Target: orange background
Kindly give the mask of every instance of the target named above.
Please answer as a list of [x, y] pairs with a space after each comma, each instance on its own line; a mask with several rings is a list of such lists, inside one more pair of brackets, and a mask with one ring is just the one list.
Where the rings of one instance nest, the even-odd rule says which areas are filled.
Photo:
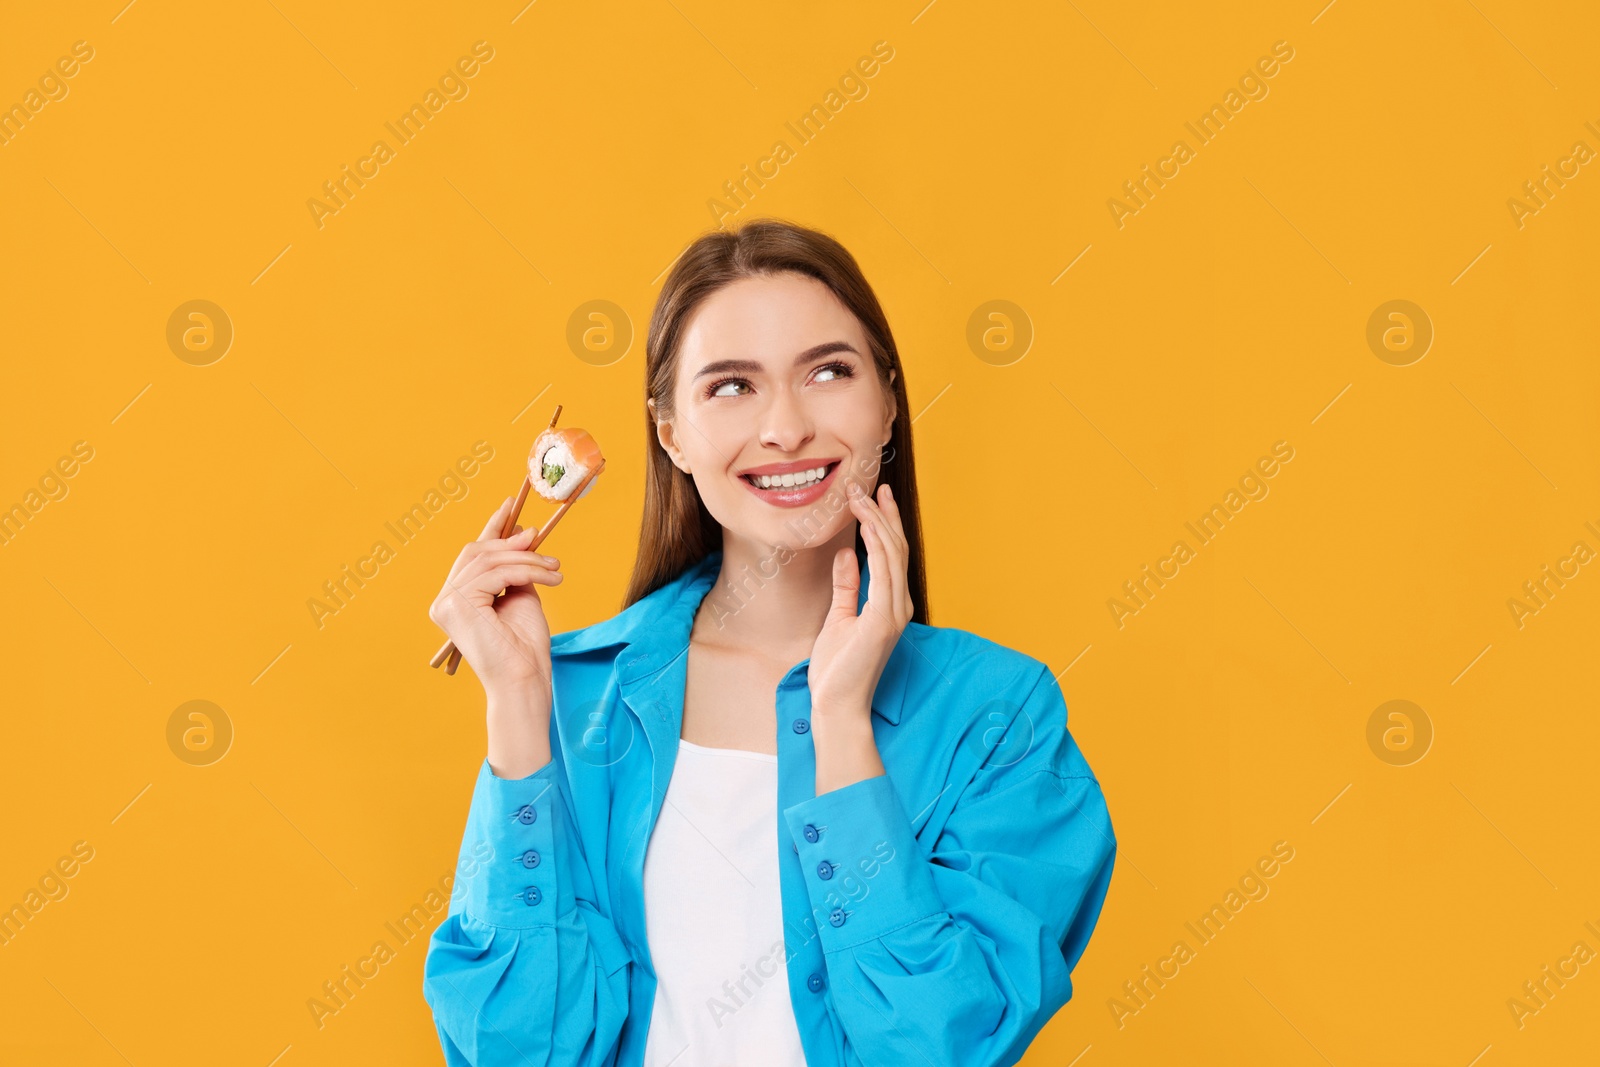
[[[608, 447], [605, 482], [551, 539], [569, 578], [547, 601], [557, 631], [614, 613], [633, 557], [641, 497], [643, 334], [662, 275], [684, 245], [716, 220], [708, 203], [784, 139], [792, 155], [734, 218], [776, 215], [828, 230], [856, 254], [890, 313], [914, 401], [933, 618], [1024, 650], [1061, 671], [1073, 730], [1105, 788], [1122, 849], [1108, 902], [1065, 1007], [1025, 1063], [1546, 1064], [1588, 1060], [1600, 1035], [1600, 967], [1591, 962], [1520, 1021], [1506, 1003], [1582, 943], [1600, 952], [1600, 870], [1594, 845], [1600, 478], [1594, 304], [1600, 177], [1589, 161], [1535, 214], [1507, 207], [1579, 142], [1600, 151], [1595, 10], [1578, 3], [1264, 4], [815, 5], [781, 10], [731, 3], [397, 5], [353, 11], [295, 0], [229, 5], [111, 2], [19, 8], [0, 37], [0, 104], [20, 102], [79, 40], [94, 52], [0, 148], [5, 230], [0, 506], [40, 504], [0, 548], [9, 620], [0, 907], [23, 901], [63, 856], [75, 874], [0, 950], [0, 1060], [94, 1064], [442, 1063], [421, 990], [424, 939], [399, 945], [385, 929], [452, 872], [483, 737], [481, 688], [424, 666], [441, 639], [425, 610], [458, 548], [521, 478], [521, 458], [556, 402]], [[307, 205], [480, 40], [494, 55], [338, 212], [316, 221]], [[1282, 440], [1294, 453], [1208, 545], [1185, 530]], [[1206, 946], [1186, 931], [1282, 840], [1294, 855]], [[1208, 144], [1186, 130], [1282, 40], [1294, 53]], [[482, 440], [493, 454], [407, 545], [385, 532]], [[882, 40], [893, 53], [807, 144], [787, 130]], [[319, 1026], [306, 1002], [383, 938], [396, 952], [357, 996]], [[1391, 300], [1409, 300], [1433, 326], [1427, 352], [1368, 346], [1368, 319]], [[217, 306], [234, 332], [228, 351], [168, 344], [168, 320], [192, 299]], [[383, 538], [395, 555], [320, 627], [306, 603]], [[1107, 202], [1182, 139], [1194, 156], [1120, 226]], [[1121, 626], [1107, 604], [1182, 539], [1194, 556]], [[1520, 625], [1507, 603], [1582, 543], [1587, 563]], [[1182, 939], [1195, 955], [1141, 1005], [1122, 990]], [[234, 735], [220, 760], [217, 738], [168, 732], [179, 706], [199, 699]], [[568, 343], [574, 311], [599, 299], [619, 308], [591, 350]], [[47, 475], [80, 441], [93, 457], [58, 482]], [[1402, 720], [1368, 721], [1392, 700], [1411, 702]]]

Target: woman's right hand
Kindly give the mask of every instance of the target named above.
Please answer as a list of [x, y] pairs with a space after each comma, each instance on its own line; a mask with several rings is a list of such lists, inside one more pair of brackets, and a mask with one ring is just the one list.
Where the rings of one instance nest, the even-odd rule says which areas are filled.
[[531, 705], [548, 711], [552, 705], [549, 627], [535, 586], [557, 586], [563, 577], [556, 559], [527, 550], [536, 529], [517, 526], [511, 536], [502, 539], [497, 536], [512, 506], [513, 498], [507, 498], [487, 523], [479, 539], [464, 546], [428, 613], [431, 619], [445, 631], [478, 676], [492, 704]]

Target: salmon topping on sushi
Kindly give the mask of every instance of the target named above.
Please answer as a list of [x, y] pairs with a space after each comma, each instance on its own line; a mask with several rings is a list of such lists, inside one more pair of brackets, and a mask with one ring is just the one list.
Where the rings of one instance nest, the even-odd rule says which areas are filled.
[[[598, 445], [590, 434], [579, 428], [546, 429], [537, 439], [528, 459], [532, 484], [541, 497], [553, 501], [564, 501], [581, 482], [601, 463], [603, 458]], [[592, 480], [579, 496], [587, 495], [595, 484]]]

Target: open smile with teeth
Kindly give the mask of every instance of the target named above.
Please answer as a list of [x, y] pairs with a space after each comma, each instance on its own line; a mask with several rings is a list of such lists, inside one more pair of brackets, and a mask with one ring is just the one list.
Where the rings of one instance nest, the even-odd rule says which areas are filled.
[[746, 475], [742, 476], [753, 485], [763, 489], [781, 489], [792, 488], [803, 489], [823, 480], [838, 463], [833, 463], [806, 470], [778, 475]]

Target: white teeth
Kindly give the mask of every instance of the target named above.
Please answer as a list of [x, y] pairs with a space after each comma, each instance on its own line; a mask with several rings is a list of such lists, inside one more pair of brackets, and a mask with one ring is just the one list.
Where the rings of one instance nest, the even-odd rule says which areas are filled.
[[803, 488], [822, 480], [827, 474], [826, 465], [811, 469], [779, 475], [756, 475], [753, 480], [762, 488], [787, 488], [798, 487]]

